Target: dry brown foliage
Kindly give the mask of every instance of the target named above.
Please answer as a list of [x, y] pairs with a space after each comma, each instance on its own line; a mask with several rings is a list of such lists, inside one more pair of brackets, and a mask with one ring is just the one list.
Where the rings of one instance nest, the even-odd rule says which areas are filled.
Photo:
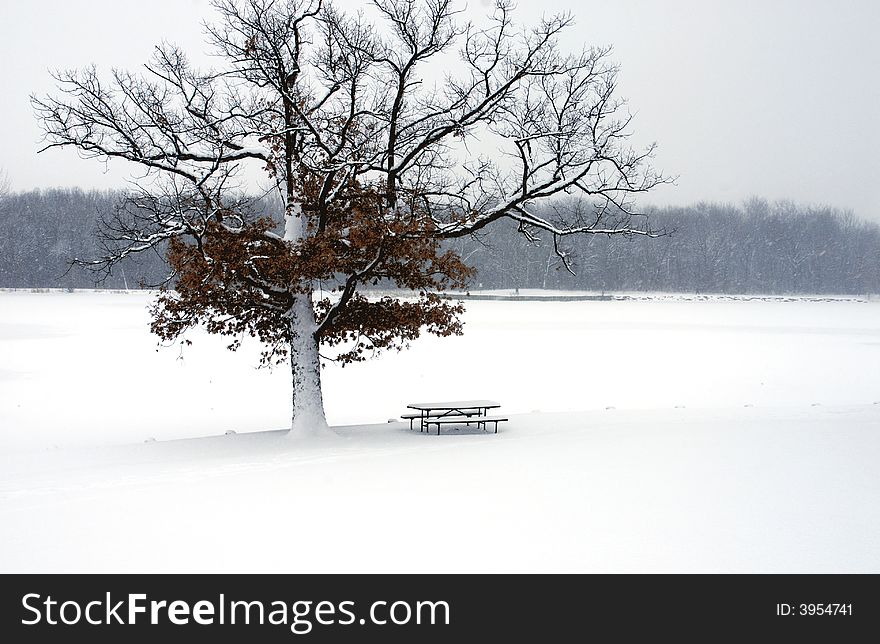
[[[315, 306], [317, 321], [316, 340], [333, 349], [332, 356], [343, 364], [362, 360], [383, 349], [401, 349], [425, 331], [440, 336], [461, 334], [461, 305], [441, 298], [438, 293], [449, 288], [464, 288], [472, 272], [453, 251], [443, 251], [439, 240], [425, 233], [429, 225], [418, 212], [388, 213], [381, 190], [365, 189], [353, 182], [344, 189], [345, 198], [337, 200], [321, 214], [309, 200], [302, 205], [308, 220], [308, 236], [294, 243], [265, 235], [278, 224], [268, 218], [260, 218], [230, 232], [220, 220], [211, 222], [204, 236], [193, 242], [177, 237], [169, 241], [168, 261], [179, 276], [173, 290], [164, 292], [154, 307], [152, 330], [167, 342], [178, 338], [189, 328], [201, 323], [209, 332], [233, 337], [230, 348], [236, 349], [245, 335], [258, 337], [267, 347], [261, 358], [265, 364], [286, 357], [290, 332], [286, 314], [294, 295], [319, 287]], [[371, 297], [355, 290], [366, 286], [400, 287], [414, 293], [412, 297]], [[306, 173], [300, 175], [301, 187], [306, 199], [315, 191]]]

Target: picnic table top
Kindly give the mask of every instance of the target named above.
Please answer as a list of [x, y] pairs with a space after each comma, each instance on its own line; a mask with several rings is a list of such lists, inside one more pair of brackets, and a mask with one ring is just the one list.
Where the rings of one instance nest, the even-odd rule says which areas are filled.
[[464, 401], [435, 402], [413, 403], [406, 406], [410, 408], [422, 410], [449, 410], [494, 408], [501, 407], [500, 403], [489, 400], [466, 400]]

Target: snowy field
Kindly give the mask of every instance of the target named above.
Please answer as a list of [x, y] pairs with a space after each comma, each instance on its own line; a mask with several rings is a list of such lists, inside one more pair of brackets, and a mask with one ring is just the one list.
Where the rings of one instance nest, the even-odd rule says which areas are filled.
[[[288, 370], [257, 370], [256, 343], [231, 354], [221, 339], [194, 332], [192, 347], [159, 348], [147, 329], [149, 294], [0, 292], [0, 572], [19, 571], [473, 571], [880, 572], [880, 302], [679, 300], [667, 296], [636, 301], [554, 302], [468, 301], [463, 338], [418, 340], [408, 352], [325, 372], [325, 404], [336, 434], [322, 443], [297, 445], [280, 432], [289, 422]], [[409, 401], [496, 398], [511, 419], [497, 435], [461, 431], [428, 436], [395, 421]]]

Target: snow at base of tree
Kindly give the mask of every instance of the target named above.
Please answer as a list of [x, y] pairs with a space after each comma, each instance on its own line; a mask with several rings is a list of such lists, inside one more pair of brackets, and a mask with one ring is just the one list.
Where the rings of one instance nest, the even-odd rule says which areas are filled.
[[[235, 353], [222, 351], [223, 339], [195, 332], [192, 346], [159, 349], [147, 330], [149, 294], [0, 292], [0, 572], [382, 571], [880, 572], [876, 535], [880, 532], [880, 398], [876, 368], [880, 334], [880, 303], [848, 301], [703, 301], [469, 302], [464, 337], [419, 340], [411, 351], [340, 369], [331, 365], [323, 371], [328, 417], [333, 429], [324, 441], [290, 441], [287, 368], [254, 370], [260, 348], [254, 341]], [[387, 420], [416, 399], [498, 398], [510, 420], [495, 434], [463, 429], [428, 435]]]

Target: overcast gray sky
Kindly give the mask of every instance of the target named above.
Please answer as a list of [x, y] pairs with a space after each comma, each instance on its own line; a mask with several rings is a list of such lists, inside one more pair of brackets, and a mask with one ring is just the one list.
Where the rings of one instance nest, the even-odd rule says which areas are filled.
[[[620, 89], [635, 114], [635, 142], [658, 142], [657, 166], [678, 178], [677, 185], [661, 188], [644, 202], [685, 204], [700, 200], [739, 201], [747, 197], [788, 198], [803, 203], [827, 203], [855, 211], [860, 216], [880, 221], [880, 3], [875, 0], [580, 0], [520, 0], [517, 15], [520, 22], [533, 21], [543, 13], [571, 10], [579, 22], [565, 44], [612, 44], [622, 69]], [[182, 45], [196, 61], [203, 50], [200, 20], [212, 17], [207, 0], [0, 0], [0, 168], [6, 171], [14, 190], [58, 186], [106, 187], [122, 185], [124, 170], [119, 163], [108, 170], [100, 162], [80, 160], [72, 150], [55, 150], [38, 155], [39, 131], [27, 95], [50, 90], [49, 69], [86, 66], [134, 68], [148, 59], [154, 44], [164, 39]], [[485, 0], [470, 0], [470, 12], [480, 9]], [[357, 7], [357, 0], [344, 0], [336, 4]]]

